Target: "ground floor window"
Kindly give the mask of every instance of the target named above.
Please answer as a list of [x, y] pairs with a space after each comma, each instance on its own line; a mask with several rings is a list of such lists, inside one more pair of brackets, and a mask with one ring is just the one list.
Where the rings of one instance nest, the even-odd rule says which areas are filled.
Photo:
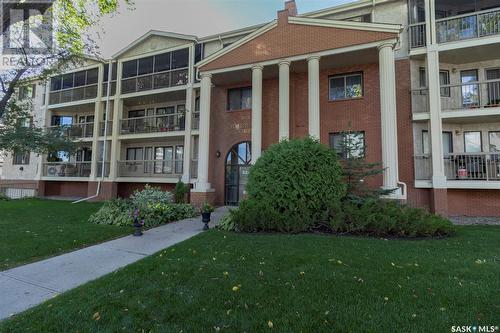
[[30, 153], [28, 152], [14, 152], [13, 157], [13, 165], [28, 165], [29, 163], [30, 157]]
[[365, 132], [361, 131], [357, 132], [353, 132], [331, 133], [329, 139], [330, 143], [330, 147], [336, 151], [340, 158], [345, 159], [353, 157], [356, 158], [360, 158], [365, 157]]
[[481, 131], [471, 131], [467, 132], [464, 132], [464, 146], [465, 152], [472, 153], [482, 152], [482, 144]]

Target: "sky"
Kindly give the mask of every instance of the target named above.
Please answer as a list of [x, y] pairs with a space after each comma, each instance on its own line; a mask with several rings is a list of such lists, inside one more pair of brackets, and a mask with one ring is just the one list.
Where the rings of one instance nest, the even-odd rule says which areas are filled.
[[[101, 25], [95, 31], [99, 36], [99, 43], [102, 57], [108, 58], [136, 39], [152, 29], [194, 35], [202, 37], [257, 24], [266, 23], [276, 18], [276, 12], [284, 7], [284, 0], [135, 0], [134, 11], [122, 7], [119, 13], [110, 18], [104, 19]], [[326, 8], [353, 1], [355, 0], [296, 0], [299, 14]]]

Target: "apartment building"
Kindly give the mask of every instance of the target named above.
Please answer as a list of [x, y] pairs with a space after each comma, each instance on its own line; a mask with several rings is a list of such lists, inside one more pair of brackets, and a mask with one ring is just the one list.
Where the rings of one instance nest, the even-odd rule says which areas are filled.
[[360, 153], [369, 161], [383, 163], [384, 174], [372, 180], [373, 185], [397, 190], [390, 197], [444, 214], [499, 216], [500, 195], [500, 0], [362, 0], [298, 16], [295, 1], [287, 1], [275, 20], [261, 25], [201, 38], [168, 32], [150, 31], [103, 63], [90, 59], [82, 67], [72, 69], [46, 83], [37, 83], [34, 93], [34, 122], [49, 127], [63, 127], [69, 137], [78, 141], [81, 148], [73, 156], [57, 151], [42, 157], [23, 153], [5, 157], [2, 182], [32, 181], [40, 196], [96, 197], [101, 200], [126, 195], [148, 183], [171, 189], [179, 179], [192, 185], [191, 202], [210, 201], [219, 204], [237, 204], [243, 197], [249, 167], [268, 146], [285, 138], [314, 136], [337, 151], [344, 132], [367, 145]]

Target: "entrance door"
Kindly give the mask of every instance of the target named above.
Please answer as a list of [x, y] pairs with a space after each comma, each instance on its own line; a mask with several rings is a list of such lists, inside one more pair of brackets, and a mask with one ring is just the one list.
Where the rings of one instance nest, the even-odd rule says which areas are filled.
[[225, 169], [225, 205], [238, 205], [243, 198], [245, 187], [247, 183], [251, 159], [251, 153], [250, 142], [243, 142], [233, 146], [230, 150], [227, 155]]

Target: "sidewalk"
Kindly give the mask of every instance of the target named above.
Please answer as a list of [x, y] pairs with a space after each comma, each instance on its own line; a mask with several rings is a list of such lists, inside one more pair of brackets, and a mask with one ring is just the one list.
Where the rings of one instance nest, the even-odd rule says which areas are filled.
[[[202, 232], [203, 223], [201, 221], [201, 216], [168, 224], [146, 231], [142, 237], [128, 236], [30, 264], [0, 272], [0, 320], [39, 304], [61, 293], [112, 272], [120, 268], [140, 260], [165, 248], [177, 244]], [[220, 207], [212, 215], [211, 228], [227, 213], [227, 207]]]

